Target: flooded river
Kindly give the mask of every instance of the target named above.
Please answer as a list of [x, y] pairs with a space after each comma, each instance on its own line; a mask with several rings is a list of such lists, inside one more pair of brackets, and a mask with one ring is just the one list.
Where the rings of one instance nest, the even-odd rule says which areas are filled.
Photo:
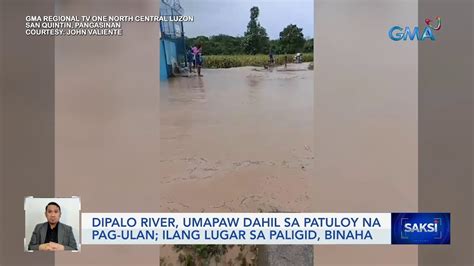
[[257, 71], [252, 67], [212, 70], [205, 70], [201, 78], [196, 76], [176, 78], [161, 83], [160, 104], [160, 127], [161, 139], [160, 143], [161, 197], [162, 211], [172, 211], [189, 212], [196, 211], [217, 212], [246, 211], [250, 212], [265, 211], [308, 211], [309, 197], [308, 186], [313, 157], [313, 71], [309, 71], [306, 64], [292, 65], [287, 69], [296, 71], [278, 71], [283, 69]]
[[[171, 79], [160, 84], [160, 184], [160, 206], [162, 212], [271, 212], [276, 211], [289, 212], [310, 211], [310, 179], [312, 174], [314, 154], [313, 141], [313, 104], [314, 76], [313, 71], [307, 70], [307, 64], [288, 65], [287, 71], [283, 68], [268, 70], [251, 67], [212, 70], [208, 69], [203, 71], [204, 77], [191, 76]], [[163, 246], [160, 252], [166, 262], [174, 262], [177, 256], [170, 246]], [[238, 249], [232, 249], [222, 260], [227, 261], [237, 258]], [[252, 260], [251, 251], [246, 259]]]

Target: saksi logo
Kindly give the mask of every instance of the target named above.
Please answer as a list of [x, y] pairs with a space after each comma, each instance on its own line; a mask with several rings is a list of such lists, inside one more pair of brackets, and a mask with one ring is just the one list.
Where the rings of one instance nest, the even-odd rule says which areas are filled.
[[450, 213], [392, 213], [392, 244], [450, 244]]
[[405, 41], [408, 39], [412, 41], [416, 38], [419, 41], [423, 41], [427, 39], [434, 41], [436, 40], [435, 31], [440, 31], [442, 23], [440, 16], [437, 16], [433, 25], [431, 19], [427, 18], [425, 20], [426, 25], [422, 31], [418, 26], [411, 28], [408, 26], [404, 27], [404, 28], [398, 25], [394, 26], [388, 30], [388, 34], [390, 39], [394, 41], [398, 41], [402, 40]]
[[412, 233], [416, 232], [421, 233], [434, 233], [438, 232], [438, 226], [439, 220], [435, 219], [433, 223], [405, 223], [404, 226], [404, 232], [407, 233]]
[[402, 217], [401, 222], [403, 228], [402, 232], [401, 237], [407, 239], [411, 236], [409, 235], [424, 233], [429, 233], [435, 237], [440, 238], [442, 234], [439, 230], [439, 228], [441, 225], [441, 218], [435, 218], [431, 221], [433, 222], [427, 221], [423, 221], [425, 222], [415, 220], [411, 221], [412, 219], [407, 218], [403, 218]]

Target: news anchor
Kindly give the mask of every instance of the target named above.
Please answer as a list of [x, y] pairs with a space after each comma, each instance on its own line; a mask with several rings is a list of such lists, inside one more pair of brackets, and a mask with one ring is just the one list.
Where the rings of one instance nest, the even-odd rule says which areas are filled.
[[28, 246], [28, 250], [52, 251], [73, 250], [77, 250], [77, 244], [72, 229], [72, 227], [59, 222], [61, 215], [61, 207], [55, 202], [51, 202], [46, 205], [45, 214], [47, 221], [48, 222], [37, 224], [33, 232]]

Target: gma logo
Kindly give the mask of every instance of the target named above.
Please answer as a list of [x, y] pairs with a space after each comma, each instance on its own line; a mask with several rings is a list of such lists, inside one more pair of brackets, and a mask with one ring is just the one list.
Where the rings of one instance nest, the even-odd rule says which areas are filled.
[[427, 39], [434, 41], [436, 40], [436, 35], [435, 37], [434, 31], [439, 31], [442, 26], [442, 21], [441, 17], [437, 16], [436, 15], [434, 23], [430, 18], [426, 18], [425, 21], [426, 26], [421, 32], [420, 27], [416, 26], [412, 29], [407, 26], [404, 28], [397, 26], [392, 27], [388, 32], [389, 38], [394, 41], [398, 41], [402, 40], [405, 41], [408, 39], [412, 41], [416, 38], [419, 41], [423, 41]]
[[404, 226], [404, 232], [409, 233], [434, 233], [438, 232], [438, 223], [434, 222], [436, 223], [405, 223]]
[[430, 27], [425, 27], [423, 31], [421, 32], [418, 26], [414, 27], [413, 30], [408, 26], [404, 28], [403, 28], [399, 26], [394, 26], [389, 30], [388, 34], [390, 39], [394, 41], [401, 41], [401, 40], [405, 41], [408, 39], [412, 41], [416, 38], [419, 41], [423, 41], [427, 39], [431, 39], [430, 40], [435, 42], [436, 38], [433, 31]]

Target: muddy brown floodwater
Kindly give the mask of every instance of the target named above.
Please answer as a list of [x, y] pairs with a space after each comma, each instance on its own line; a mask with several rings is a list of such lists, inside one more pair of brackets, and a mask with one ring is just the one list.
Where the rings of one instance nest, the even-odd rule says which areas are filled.
[[[272, 71], [250, 67], [223, 69], [205, 69], [201, 78], [196, 76], [175, 78], [160, 83], [160, 194], [161, 212], [268, 212], [277, 211], [290, 212], [309, 211], [310, 203], [309, 185], [314, 158], [313, 137], [313, 108], [314, 74], [312, 70], [307, 70], [308, 64], [288, 65], [287, 71], [280, 67]], [[169, 247], [161, 250], [162, 258], [170, 255]]]

